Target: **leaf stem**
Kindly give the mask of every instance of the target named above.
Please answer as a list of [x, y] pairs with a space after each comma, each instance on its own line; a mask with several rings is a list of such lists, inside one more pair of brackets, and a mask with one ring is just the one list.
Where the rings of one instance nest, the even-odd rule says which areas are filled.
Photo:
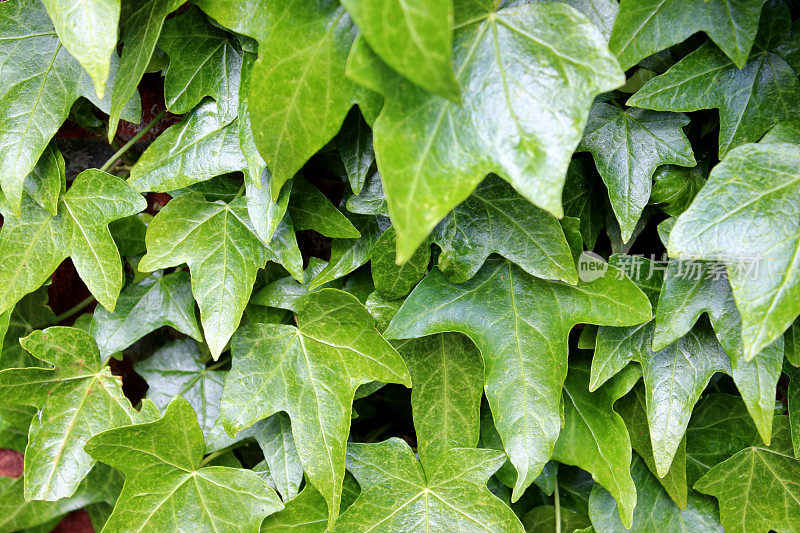
[[111, 157], [99, 170], [105, 171], [145, 135], [146, 135], [148, 131], [166, 115], [166, 108], [160, 112], [139, 132], [134, 136], [114, 154]]
[[554, 493], [554, 503], [555, 525], [555, 533], [561, 533], [561, 519], [560, 498], [558, 480], [556, 476], [555, 480]]
[[70, 309], [56, 316], [55, 321], [57, 324], [73, 316], [81, 311], [90, 305], [90, 304], [96, 300], [92, 294], [88, 297], [80, 302]]
[[201, 462], [199, 467], [203, 467], [204, 466], [213, 460], [227, 451], [227, 449], [223, 450], [219, 450], [210, 454], [204, 458]]
[[231, 359], [226, 357], [227, 358], [221, 359], [214, 364], [206, 368], [207, 371], [214, 370], [218, 368], [223, 366], [231, 361]]

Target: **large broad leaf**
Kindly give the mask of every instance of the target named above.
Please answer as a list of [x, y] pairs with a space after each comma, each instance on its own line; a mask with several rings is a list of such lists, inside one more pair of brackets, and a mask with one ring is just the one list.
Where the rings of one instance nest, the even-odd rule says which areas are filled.
[[94, 339], [84, 331], [74, 328], [52, 327], [44, 330], [37, 330], [21, 341], [23, 347], [39, 359], [50, 364], [52, 368], [20, 368], [0, 371], [0, 397], [3, 403], [31, 405], [39, 410], [31, 425], [25, 456], [25, 498], [29, 499], [54, 501], [72, 495], [95, 463], [82, 448], [89, 438], [105, 430], [137, 422], [139, 417], [121, 391], [121, 379], [113, 376], [101, 357]]
[[788, 39], [791, 19], [788, 7], [781, 2], [774, 2], [765, 8], [760, 32], [747, 63], [740, 69], [712, 43], [707, 43], [686, 57], [665, 73], [651, 80], [628, 101], [628, 105], [663, 111], [687, 112], [713, 108], [720, 110], [719, 156], [723, 156], [730, 150], [745, 143], [757, 141], [769, 128], [782, 120], [800, 115], [800, 83], [794, 70], [774, 49]]
[[161, 272], [157, 272], [138, 281], [131, 281], [121, 293], [114, 312], [110, 313], [103, 309], [97, 309], [94, 313], [92, 326], [90, 331], [97, 341], [102, 355], [107, 356], [126, 348], [147, 334], [164, 326], [169, 326], [201, 342], [202, 336], [197, 323], [188, 273], [184, 271], [165, 275]]
[[351, 443], [348, 452], [348, 468], [359, 482], [361, 493], [354, 503], [339, 519], [334, 530], [338, 532], [361, 531], [385, 531], [408, 532], [424, 530], [428, 532], [481, 531], [504, 533], [524, 531], [522, 525], [508, 506], [492, 494], [486, 487], [487, 479], [503, 464], [503, 453], [493, 450], [459, 448], [450, 450], [435, 464], [423, 469], [410, 448], [404, 441], [394, 438], [380, 443], [370, 444]]
[[671, 256], [683, 259], [703, 259], [725, 263], [737, 308], [741, 312], [743, 352], [746, 359], [751, 359], [780, 336], [792, 323], [800, 311], [800, 278], [797, 274], [800, 261], [800, 147], [787, 144], [751, 144], [732, 150], [724, 160], [713, 169], [707, 185], [700, 192], [688, 210], [679, 217], [670, 235], [669, 252]]
[[[82, 95], [106, 111], [110, 110], [108, 99], [100, 100], [96, 96], [89, 77], [60, 41], [44, 7], [39, 0], [21, 0], [0, 4], [0, 102], [0, 184], [13, 212], [19, 215], [24, 182], [51, 139], [67, 117], [73, 103]], [[133, 120], [141, 113], [135, 86], [119, 104], [120, 115]], [[101, 35], [107, 28], [80, 29], [81, 34]], [[112, 71], [116, 71], [116, 55], [113, 55]]]
[[668, 164], [691, 166], [696, 164], [689, 141], [682, 128], [690, 122], [685, 115], [650, 111], [635, 108], [624, 110], [605, 102], [596, 102], [592, 107], [579, 149], [592, 152], [598, 170], [608, 188], [610, 200], [620, 226], [623, 242], [629, 240], [650, 197], [652, 176], [658, 166]]
[[418, 88], [407, 81], [388, 73], [368, 48], [356, 45], [347, 71], [355, 80], [383, 93], [387, 100], [374, 126], [375, 149], [394, 224], [398, 233], [398, 258], [405, 261], [446, 214], [465, 199], [487, 174], [494, 172], [510, 182], [529, 201], [558, 216], [562, 216], [561, 191], [570, 157], [578, 144], [594, 96], [623, 84], [623, 76], [599, 31], [581, 14], [560, 2], [528, 4], [490, 12], [464, 13], [454, 36], [454, 58], [457, 80], [463, 89], [461, 105]]
[[433, 239], [442, 249], [438, 261], [439, 268], [454, 282], [459, 283], [469, 280], [480, 268], [491, 253], [497, 253], [513, 261], [527, 272], [541, 278], [559, 280], [574, 284], [578, 281], [575, 264], [561, 226], [553, 216], [534, 206], [514, 191], [508, 183], [495, 176], [488, 176], [473, 192], [470, 197], [454, 209], [434, 230]]
[[[469, 335], [481, 351], [485, 366], [485, 391], [506, 450], [518, 473], [513, 499], [517, 499], [539, 474], [550, 456], [561, 427], [561, 391], [567, 372], [567, 335], [576, 323], [630, 325], [650, 319], [650, 305], [646, 296], [625, 276], [607, 275], [589, 283], [580, 283], [576, 286], [534, 278], [509, 261], [490, 259], [469, 282], [458, 285], [449, 283], [440, 271], [434, 270], [412, 292], [386, 332], [387, 338], [409, 338], [457, 330]], [[615, 267], [608, 267], [611, 274], [617, 274]]]
[[800, 528], [800, 462], [793, 456], [788, 418], [780, 415], [775, 421], [775, 432], [770, 446], [757, 445], [748, 447], [713, 468], [694, 485], [697, 490], [715, 497], [719, 500], [721, 519], [726, 532], [774, 531], [794, 531]]
[[180, 16], [171, 19], [165, 23], [158, 45], [171, 59], [165, 73], [164, 88], [165, 101], [169, 109], [175, 113], [182, 114], [187, 113], [206, 96], [213, 97], [219, 108], [222, 122], [231, 122], [237, 115], [239, 87], [242, 63], [242, 54], [231, 35], [210, 23], [207, 18], [200, 10], [195, 8]]
[[103, 98], [110, 69], [110, 63], [117, 41], [117, 26], [120, 15], [120, 0], [44, 0], [43, 2], [54, 25], [60, 41], [71, 55], [79, 62], [92, 78], [97, 96]]
[[139, 212], [148, 207], [145, 199], [119, 178], [94, 169], [82, 171], [59, 202], [57, 216], [52, 215], [27, 198], [23, 202], [22, 216], [18, 217], [9, 212], [7, 204], [3, 212], [4, 222], [0, 236], [0, 310], [9, 309], [26, 294], [41, 286], [65, 258], [71, 257], [80, 277], [100, 303], [111, 312], [124, 282], [120, 256], [108, 228], [110, 222]]
[[411, 382], [403, 360], [374, 327], [374, 320], [354, 296], [332, 289], [324, 289], [300, 299], [296, 307], [297, 326], [266, 324], [252, 324], [238, 330], [233, 342], [233, 365], [225, 386], [222, 404], [222, 419], [229, 434], [233, 434], [278, 411], [286, 411], [290, 416], [297, 449], [309, 479], [323, 495], [328, 504], [329, 520], [331, 525], [338, 514], [344, 475], [345, 452], [355, 390], [359, 385], [373, 381], [399, 383], [409, 386]]
[[435, 468], [451, 448], [473, 448], [478, 444], [483, 374], [483, 362], [479, 351], [469, 338], [461, 334], [445, 333], [414, 339], [394, 342], [395, 346], [405, 362], [414, 385], [412, 391], [412, 409], [417, 439], [417, 449], [422, 465], [429, 469]]
[[345, 64], [356, 30], [344, 9], [334, 0], [311, 2], [303, 0], [289, 0], [269, 4], [266, 22], [259, 35], [259, 57], [253, 67], [250, 88], [250, 114], [254, 137], [259, 150], [272, 174], [272, 194], [276, 197], [284, 183], [292, 177], [312, 155], [325, 145], [336, 134], [357, 96], [356, 86], [344, 76]]
[[709, 0], [687, 3], [677, 0], [622, 0], [612, 33], [609, 45], [618, 58], [622, 67], [628, 69], [646, 57], [681, 42], [696, 32], [704, 31], [738, 68], [744, 67], [755, 39], [760, 14], [765, 0]]
[[191, 193], [173, 200], [154, 218], [147, 231], [147, 253], [139, 263], [138, 270], [147, 271], [187, 264], [191, 274], [193, 294], [199, 306], [205, 337], [214, 358], [218, 358], [237, 326], [250, 296], [258, 269], [263, 267], [270, 256], [270, 251], [256, 236], [248, 217], [244, 198], [238, 198], [229, 204], [206, 201], [200, 193]]
[[453, 0], [431, 2], [424, 0], [392, 0], [381, 2], [366, 0], [343, 0], [343, 4], [353, 18], [363, 36], [374, 52], [396, 71], [424, 89], [455, 101], [459, 101], [460, 91], [452, 69], [452, 48]]
[[719, 520], [719, 514], [713, 501], [706, 497], [691, 491], [684, 509], [679, 508], [670, 498], [664, 489], [658, 485], [657, 478], [650, 472], [641, 457], [634, 456], [631, 471], [639, 497], [639, 502], [633, 513], [633, 521], [631, 527], [626, 527], [620, 519], [617, 503], [609, 492], [599, 485], [595, 485], [592, 491], [589, 504], [589, 510], [594, 530], [600, 533], [625, 533], [629, 531], [636, 533], [663, 531], [724, 532], [723, 528]]
[[257, 533], [263, 518], [283, 508], [278, 496], [256, 473], [247, 470], [217, 466], [204, 467], [201, 463], [204, 449], [203, 435], [194, 412], [186, 400], [178, 397], [169, 405], [163, 418], [157, 421], [108, 431], [94, 437], [87, 443], [86, 449], [94, 458], [122, 471], [126, 477], [120, 498], [103, 530], [107, 533], [125, 533], [149, 531], [174, 531], [187, 529]]

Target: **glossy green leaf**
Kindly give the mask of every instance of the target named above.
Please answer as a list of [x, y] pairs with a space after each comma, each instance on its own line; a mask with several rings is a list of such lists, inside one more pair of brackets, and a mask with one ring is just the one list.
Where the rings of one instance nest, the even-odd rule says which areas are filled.
[[[295, 498], [286, 504], [285, 509], [265, 519], [261, 529], [262, 533], [281, 533], [289, 529], [301, 533], [321, 533], [327, 530], [328, 520], [326, 502], [320, 493], [310, 484], [306, 484], [302, 492]], [[344, 509], [350, 506], [360, 491], [358, 484], [349, 473], [345, 478], [344, 488], [342, 498], [342, 508]]]
[[[386, 103], [374, 126], [375, 150], [398, 239], [398, 258], [405, 261], [450, 210], [463, 201], [490, 171], [508, 180], [522, 195], [540, 207], [558, 216], [562, 214], [561, 191], [570, 155], [577, 146], [591, 100], [599, 93], [615, 88], [623, 82], [619, 67], [607, 49], [603, 37], [588, 20], [573, 9], [557, 2], [516, 6], [495, 12], [482, 10], [471, 23], [464, 23], [454, 34], [454, 59], [458, 82], [463, 88], [461, 106], [417, 88], [398, 78], [378, 86], [386, 97]], [[356, 81], [369, 84], [361, 75]]]
[[362, 35], [374, 52], [384, 60], [390, 67], [422, 88], [454, 101], [459, 101], [460, 90], [452, 68], [453, 10], [453, 0], [430, 2], [423, 0], [390, 0], [382, 2], [374, 2], [367, 0], [343, 0], [343, 4], [356, 23]]
[[139, 212], [146, 208], [147, 203], [136, 191], [120, 179], [98, 170], [90, 169], [81, 172], [67, 192], [60, 198], [57, 216], [52, 215], [28, 199], [23, 202], [22, 216], [18, 217], [9, 212], [7, 204], [4, 212], [5, 220], [0, 237], [0, 309], [6, 310], [28, 293], [42, 285], [64, 259], [70, 256], [80, 276], [92, 293], [105, 308], [112, 312], [123, 283], [123, 274], [120, 256], [108, 228], [110, 222]]
[[31, 425], [25, 456], [25, 499], [53, 501], [73, 495], [95, 463], [84, 451], [83, 446], [92, 436], [109, 429], [137, 422], [139, 417], [123, 394], [120, 378], [112, 376], [110, 370], [101, 357], [94, 339], [82, 330], [62, 327], [52, 327], [45, 330], [38, 330], [21, 340], [23, 347], [40, 360], [50, 364], [51, 368], [17, 368], [0, 371], [0, 393], [3, 403], [31, 405], [39, 410]]
[[771, 127], [782, 120], [797, 117], [800, 106], [800, 83], [794, 70], [773, 50], [789, 37], [790, 17], [788, 7], [781, 2], [774, 2], [765, 7], [760, 32], [747, 63], [740, 69], [712, 43], [706, 43], [683, 59], [668, 71], [650, 81], [628, 100], [628, 105], [661, 111], [691, 112], [701, 109], [720, 109], [719, 156], [723, 157], [729, 150], [746, 143], [756, 141]]
[[299, 176], [292, 184], [292, 194], [289, 199], [288, 210], [292, 220], [293, 227], [297, 230], [313, 229], [324, 236], [335, 238], [353, 239], [361, 236], [360, 232], [353, 225], [331, 202], [321, 191]]
[[337, 138], [337, 144], [347, 175], [352, 192], [357, 195], [361, 192], [375, 159], [372, 143], [372, 131], [358, 112], [351, 110]]
[[107, 532], [172, 531], [191, 528], [206, 531], [258, 532], [264, 517], [283, 508], [279, 498], [269, 486], [253, 472], [241, 469], [217, 466], [204, 467], [201, 463], [204, 447], [203, 436], [192, 408], [186, 400], [178, 398], [169, 405], [164, 416], [158, 421], [107, 431], [94, 437], [86, 444], [86, 449], [94, 458], [122, 471], [126, 478], [119, 501], [103, 530]]
[[709, 0], [687, 4], [678, 0], [622, 0], [614, 26], [609, 46], [617, 56], [623, 68], [628, 69], [644, 58], [680, 42], [699, 31], [705, 32], [722, 51], [740, 68], [744, 67], [755, 39], [760, 14], [765, 0]]
[[561, 426], [561, 390], [567, 371], [567, 334], [576, 323], [627, 325], [649, 320], [651, 307], [644, 294], [627, 278], [618, 280], [612, 275], [575, 286], [534, 278], [508, 261], [490, 259], [469, 282], [458, 285], [449, 283], [441, 272], [433, 270], [412, 292], [386, 332], [387, 338], [410, 338], [442, 332], [457, 331], [468, 334], [482, 352], [485, 366], [485, 391], [506, 451], [519, 474], [513, 496], [515, 501], [538, 475], [551, 454]]
[[650, 198], [652, 177], [657, 167], [668, 164], [691, 166], [696, 164], [689, 141], [682, 128], [690, 122], [685, 115], [657, 112], [634, 108], [623, 110], [604, 102], [594, 102], [578, 150], [592, 152], [597, 168], [609, 191], [609, 197], [621, 229], [623, 241], [629, 240], [645, 206]]
[[54, 142], [51, 141], [24, 182], [25, 192], [39, 205], [44, 208], [52, 215], [56, 215], [59, 198], [66, 185], [65, 168], [64, 159]]
[[270, 252], [256, 236], [248, 217], [244, 197], [227, 204], [220, 202], [208, 202], [198, 193], [191, 193], [173, 200], [153, 219], [147, 232], [147, 253], [137, 267], [144, 272], [187, 264], [191, 273], [192, 291], [199, 307], [206, 340], [215, 359], [217, 359], [237, 327], [252, 290], [257, 270], [265, 265]]
[[424, 470], [405, 441], [394, 438], [383, 442], [370, 444], [351, 443], [348, 452], [348, 468], [359, 482], [361, 493], [356, 501], [337, 521], [334, 531], [362, 531], [379, 530], [403, 532], [423, 530], [431, 532], [445, 532], [463, 530], [502, 532], [522, 532], [523, 528], [511, 509], [489, 492], [485, 483], [505, 459], [501, 452], [491, 450], [456, 448], [447, 452], [438, 463]]
[[196, 320], [194, 302], [191, 292], [189, 275], [185, 270], [166, 275], [158, 271], [138, 281], [132, 281], [122, 290], [114, 312], [110, 313], [103, 309], [96, 310], [90, 332], [97, 341], [102, 355], [107, 356], [126, 348], [149, 333], [165, 326], [169, 326], [201, 342], [202, 336]]
[[565, 216], [579, 219], [579, 228], [582, 239], [589, 250], [594, 249], [597, 239], [605, 225], [605, 209], [602, 198], [606, 193], [602, 189], [599, 179], [595, 179], [591, 163], [580, 159], [574, 159], [569, 166], [564, 186], [562, 198]]
[[706, 176], [700, 165], [691, 169], [670, 165], [666, 165], [658, 168], [653, 176], [653, 185], [650, 197], [650, 203], [657, 205], [668, 215], [677, 216], [684, 212], [689, 206], [699, 191], [706, 183]]
[[374, 328], [374, 320], [354, 296], [332, 289], [325, 289], [302, 298], [296, 311], [298, 326], [266, 324], [251, 324], [240, 329], [234, 338], [232, 350], [234, 355], [232, 370], [226, 382], [222, 404], [222, 419], [230, 435], [278, 411], [286, 411], [290, 417], [297, 450], [309, 479], [324, 496], [328, 506], [330, 525], [338, 514], [344, 473], [345, 451], [354, 394], [358, 386], [375, 380], [410, 385], [408, 373], [402, 359]]
[[383, 233], [376, 243], [371, 256], [371, 272], [376, 291], [383, 297], [390, 299], [398, 299], [406, 296], [427, 273], [431, 254], [429, 246], [422, 246], [408, 261], [401, 265], [397, 264], [396, 253], [396, 236], [394, 228], [390, 228]]
[[574, 285], [577, 281], [575, 264], [561, 226], [553, 216], [536, 207], [513, 190], [508, 183], [495, 176], [488, 176], [469, 197], [444, 218], [434, 230], [433, 240], [442, 249], [438, 261], [439, 268], [454, 282], [459, 283], [469, 280], [481, 267], [491, 253], [497, 253], [509, 259], [532, 275], [546, 279], [561, 280]]
[[0, 369], [43, 366], [42, 362], [29, 354], [20, 344], [19, 339], [27, 336], [35, 330], [54, 325], [56, 316], [48, 305], [47, 287], [43, 287], [25, 296], [10, 310], [0, 315], [6, 323], [0, 356]]

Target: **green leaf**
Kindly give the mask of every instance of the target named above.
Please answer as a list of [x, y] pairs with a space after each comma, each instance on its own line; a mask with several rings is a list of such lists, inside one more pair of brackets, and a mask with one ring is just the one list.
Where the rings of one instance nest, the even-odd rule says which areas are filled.
[[222, 174], [245, 170], [248, 165], [239, 143], [239, 132], [237, 122], [226, 121], [216, 102], [209, 99], [203, 102], [179, 123], [170, 127], [148, 147], [133, 167], [128, 182], [141, 191], [167, 192], [186, 187]]
[[622, 67], [627, 70], [646, 57], [683, 41], [695, 33], [701, 31], [705, 32], [739, 69], [744, 67], [755, 39], [760, 14], [765, 0], [709, 0], [687, 4], [678, 0], [622, 0], [612, 33], [609, 45], [618, 58]]
[[452, 69], [453, 11], [453, 0], [430, 2], [423, 0], [392, 0], [381, 2], [373, 2], [366, 0], [343, 0], [343, 4], [354, 20], [364, 38], [371, 48], [390, 67], [422, 88], [458, 103], [460, 96], [460, 90]]
[[205, 337], [214, 358], [218, 358], [237, 326], [250, 296], [258, 268], [265, 266], [269, 251], [256, 236], [248, 217], [244, 198], [239, 198], [228, 204], [221, 202], [208, 202], [197, 192], [171, 200], [152, 221], [147, 232], [147, 253], [139, 263], [139, 271], [150, 271], [187, 264], [191, 274], [193, 294], [199, 306]]
[[800, 462], [793, 457], [788, 418], [783, 415], [775, 418], [775, 432], [770, 446], [759, 445], [747, 447], [713, 468], [695, 484], [696, 490], [715, 497], [719, 500], [721, 520], [726, 532], [751, 531], [791, 531], [800, 528]]
[[13, 310], [6, 311], [1, 317], [5, 317], [6, 325], [0, 355], [0, 369], [43, 366], [42, 362], [29, 354], [20, 344], [19, 339], [27, 336], [35, 330], [55, 324], [56, 316], [48, 305], [48, 293], [46, 287], [42, 287], [25, 296], [14, 306]]
[[[295, 498], [286, 504], [285, 509], [265, 519], [261, 529], [262, 533], [281, 533], [290, 528], [299, 533], [321, 533], [327, 530], [328, 520], [326, 502], [320, 493], [310, 484], [306, 484], [302, 492]], [[349, 473], [345, 479], [342, 500], [342, 508], [344, 509], [350, 506], [360, 491], [357, 483]]]
[[669, 255], [681, 259], [701, 259], [725, 263], [736, 306], [741, 314], [744, 357], [749, 360], [782, 335], [800, 312], [800, 291], [797, 274], [800, 244], [800, 188], [797, 177], [800, 173], [800, 148], [787, 144], [744, 145], [733, 150], [712, 170], [709, 181], [686, 212], [680, 216], [670, 234]]
[[73, 495], [80, 484], [95, 464], [94, 460], [85, 453], [83, 447], [90, 437], [105, 430], [137, 422], [139, 417], [122, 393], [121, 378], [113, 376], [101, 357], [94, 339], [82, 330], [62, 327], [53, 327], [35, 331], [21, 341], [23, 347], [38, 359], [50, 364], [51, 368], [17, 368], [0, 371], [0, 395], [4, 403], [29, 405], [39, 410], [31, 425], [25, 456], [25, 498], [29, 500], [42, 500], [53, 501]]
[[631, 461], [631, 442], [624, 421], [613, 409], [614, 402], [627, 393], [639, 377], [638, 371], [627, 379], [621, 375], [621, 379], [610, 382], [593, 393], [589, 393], [589, 365], [570, 366], [564, 385], [564, 424], [553, 451], [553, 458], [559, 462], [577, 466], [591, 473], [593, 478], [611, 492], [620, 504], [622, 519], [626, 526], [630, 526], [637, 501], [637, 491], [629, 472]]
[[692, 166], [696, 164], [690, 143], [682, 128], [689, 124], [689, 120], [685, 115], [657, 112], [634, 108], [623, 110], [606, 102], [594, 102], [578, 150], [592, 152], [598, 170], [608, 188], [610, 201], [620, 225], [623, 240], [628, 241], [650, 197], [653, 174], [658, 166], [669, 164]]
[[372, 141], [372, 130], [357, 111], [351, 109], [337, 137], [337, 144], [352, 192], [357, 195], [361, 192], [375, 160]]
[[152, 215], [144, 212], [113, 221], [109, 225], [109, 229], [121, 256], [129, 258], [144, 254], [146, 251], [145, 239], [147, 226], [152, 219]]
[[[518, 192], [534, 204], [561, 217], [561, 191], [570, 156], [578, 144], [591, 101], [596, 95], [623, 84], [623, 77], [601, 34], [586, 18], [568, 6], [555, 2], [512, 7], [495, 12], [481, 9], [472, 22], [461, 24], [454, 35], [456, 79], [463, 88], [461, 106], [421, 90], [396, 77], [375, 85], [361, 75], [356, 80], [382, 92], [387, 100], [374, 126], [375, 149], [394, 224], [398, 232], [398, 259], [405, 261], [445, 215], [465, 199], [487, 174], [494, 172], [510, 182]], [[554, 72], [552, 76], [539, 77], [539, 72]], [[351, 67], [358, 58], [351, 57]], [[356, 68], [349, 72], [356, 77]]]
[[[331, 0], [310, 3], [303, 0], [290, 0], [269, 5], [265, 24], [259, 31], [259, 57], [253, 67], [250, 90], [250, 113], [255, 141], [273, 176], [271, 183], [273, 196], [277, 196], [283, 184], [293, 176], [311, 156], [333, 138], [356, 99], [357, 93], [355, 85], [344, 77], [345, 62], [356, 31], [350, 19], [338, 2]], [[291, 24], [284, 23], [290, 16]]]
[[66, 189], [65, 163], [63, 157], [53, 141], [51, 141], [24, 182], [24, 190], [36, 203], [53, 215], [57, 215], [57, 208], [62, 189]]
[[310, 481], [323, 494], [328, 505], [330, 526], [338, 514], [344, 473], [345, 451], [354, 394], [359, 385], [373, 381], [389, 382], [410, 385], [408, 373], [402, 359], [374, 328], [374, 320], [354, 296], [332, 289], [324, 289], [301, 299], [296, 310], [298, 326], [266, 324], [251, 324], [240, 329], [232, 341], [233, 364], [223, 392], [222, 419], [229, 434], [233, 434], [278, 411], [286, 411], [290, 417], [297, 450]]
[[677, 216], [684, 212], [689, 206], [699, 191], [705, 184], [707, 176], [700, 165], [691, 169], [670, 165], [666, 165], [658, 168], [653, 176], [653, 184], [649, 203], [657, 205], [668, 215]]
[[117, 38], [117, 26], [120, 16], [121, 0], [42, 0], [54, 25], [60, 41], [71, 55], [79, 62], [92, 78], [98, 98], [103, 98], [110, 69], [110, 62], [116, 46]]
[[710, 532], [715, 531], [721, 533], [725, 531], [719, 521], [719, 514], [713, 501], [692, 491], [689, 495], [685, 509], [679, 508], [670, 498], [664, 489], [658, 485], [657, 478], [650, 472], [642, 459], [635, 455], [631, 468], [631, 474], [636, 484], [637, 492], [640, 496], [640, 500], [633, 514], [633, 524], [629, 529], [620, 521], [618, 505], [611, 494], [599, 485], [595, 485], [591, 494], [589, 506], [592, 523], [597, 533], [663, 531], [697, 531]]
[[579, 227], [583, 241], [589, 250], [594, 248], [598, 237], [605, 225], [605, 210], [602, 199], [606, 194], [598, 184], [599, 180], [594, 179], [592, 165], [583, 159], [574, 159], [569, 166], [563, 192], [563, 200], [564, 214], [568, 217], [578, 218], [580, 222]]
[[415, 288], [393, 320], [386, 333], [387, 338], [411, 338], [443, 332], [458, 331], [469, 335], [483, 354], [485, 368], [485, 391], [506, 451], [519, 474], [512, 499], [516, 501], [539, 474], [550, 456], [561, 427], [561, 390], [567, 371], [567, 335], [576, 323], [627, 325], [649, 320], [650, 306], [645, 295], [628, 278], [617, 279], [608, 275], [591, 282], [571, 286], [561, 282], [550, 282], [533, 277], [508, 261], [489, 259], [478, 273], [467, 283], [456, 285], [449, 283], [440, 271], [434, 270]]
[[530, 274], [545, 279], [561, 280], [574, 285], [578, 280], [574, 261], [562, 229], [557, 219], [533, 205], [514, 191], [508, 183], [495, 176], [488, 176], [469, 197], [444, 218], [434, 230], [433, 239], [442, 250], [438, 260], [438, 266], [455, 284], [467, 281], [479, 270], [491, 253], [497, 253], [513, 261]]
[[[25, 180], [66, 118], [73, 103], [82, 96], [107, 111], [108, 102], [97, 97], [87, 74], [59, 40], [43, 4], [37, 0], [20, 0], [0, 5], [0, 71], [0, 123], [2, 127], [0, 138], [0, 184], [12, 211], [19, 216]], [[119, 113], [127, 118], [138, 116], [140, 108], [134, 87], [119, 106]], [[97, 27], [91, 31], [81, 30], [83, 36], [100, 36], [108, 29]], [[116, 72], [116, 56], [112, 55], [112, 70]]]
[[747, 63], [740, 69], [713, 44], [707, 43], [683, 59], [668, 71], [650, 81], [628, 100], [628, 105], [657, 110], [687, 112], [703, 109], [720, 109], [719, 153], [720, 159], [730, 150], [745, 143], [757, 141], [768, 129], [782, 120], [798, 116], [800, 105], [800, 83], [794, 70], [773, 50], [789, 37], [791, 19], [788, 8], [782, 3], [775, 2], [765, 8], [760, 32]]
[[111, 313], [103, 309], [96, 309], [90, 332], [97, 341], [102, 355], [107, 356], [124, 349], [146, 335], [164, 326], [169, 326], [201, 342], [202, 336], [196, 320], [194, 302], [191, 292], [189, 275], [184, 270], [166, 275], [156, 272], [137, 281], [131, 281], [123, 290], [119, 297], [115, 311]]
[[172, 531], [188, 528], [217, 531], [258, 532], [264, 517], [283, 508], [279, 498], [269, 486], [255, 473], [247, 470], [217, 466], [203, 467], [201, 463], [204, 447], [203, 436], [192, 408], [186, 400], [178, 397], [169, 405], [163, 418], [154, 422], [110, 430], [94, 437], [87, 443], [86, 449], [94, 458], [122, 471], [126, 478], [120, 498], [103, 530], [108, 532]]
[[499, 532], [523, 532], [523, 527], [510, 508], [485, 488], [487, 480], [505, 460], [503, 453], [493, 450], [456, 448], [448, 451], [437, 464], [424, 469], [405, 442], [395, 437], [384, 442], [371, 444], [351, 443], [348, 452], [348, 468], [359, 482], [361, 493], [356, 501], [338, 520], [333, 531], [366, 531], [375, 530], [405, 532], [415, 531], [444, 532], [469, 530]]
[[42, 285], [64, 259], [70, 256], [81, 278], [98, 301], [109, 311], [113, 311], [116, 299], [123, 285], [123, 274], [120, 256], [108, 228], [110, 222], [139, 212], [147, 207], [146, 200], [119, 178], [95, 169], [82, 171], [59, 201], [58, 215], [54, 216], [27, 199], [22, 204], [23, 210], [20, 218], [4, 209], [5, 220], [0, 236], [0, 309], [7, 310], [25, 295]]
[[383, 297], [391, 300], [405, 297], [427, 273], [431, 255], [430, 246], [424, 246], [417, 250], [413, 256], [404, 264], [398, 266], [395, 253], [396, 247], [396, 235], [394, 229], [391, 227], [383, 233], [376, 243], [371, 256], [371, 272], [376, 291]]
[[120, 20], [120, 43], [124, 44], [121, 55], [118, 72], [120, 83], [115, 84], [111, 92], [111, 103], [108, 122], [108, 140], [112, 140], [115, 136], [120, 118], [140, 122], [141, 111], [137, 111], [131, 118], [124, 116], [123, 111], [131, 96], [135, 94], [138, 85], [150, 62], [167, 15], [183, 4], [183, 0], [151, 0], [127, 1], [123, 2]]
[[800, 414], [800, 371], [796, 368], [790, 365], [785, 365], [784, 372], [789, 380], [789, 384], [786, 392], [788, 412], [790, 420], [790, 425], [793, 449], [795, 458], [800, 458], [800, 420], [797, 419]]
[[434, 469], [452, 448], [473, 448], [478, 444], [483, 374], [483, 362], [479, 351], [469, 338], [461, 334], [445, 333], [410, 340], [396, 341], [394, 345], [406, 363], [414, 386], [412, 390], [412, 409], [417, 439], [417, 452], [424, 468]]
[[195, 8], [166, 22], [157, 45], [170, 57], [170, 63], [165, 72], [164, 89], [166, 105], [171, 111], [178, 114], [188, 113], [208, 95], [217, 102], [222, 122], [226, 123], [231, 121], [237, 116], [239, 87], [242, 64], [242, 54], [231, 35], [211, 24], [200, 10]]
[[312, 229], [325, 236], [335, 238], [355, 239], [361, 236], [360, 232], [353, 225], [331, 202], [321, 191], [301, 177], [297, 177], [292, 184], [292, 194], [289, 199], [288, 210], [295, 230], [301, 230]]

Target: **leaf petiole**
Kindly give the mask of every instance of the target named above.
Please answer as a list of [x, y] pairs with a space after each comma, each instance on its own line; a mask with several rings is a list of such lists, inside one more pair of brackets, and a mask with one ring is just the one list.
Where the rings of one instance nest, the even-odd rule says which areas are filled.
[[166, 108], [157, 114], [142, 130], [135, 135], [105, 162], [99, 170], [106, 172], [105, 171], [145, 135], [154, 125], [162, 120], [166, 114]]

